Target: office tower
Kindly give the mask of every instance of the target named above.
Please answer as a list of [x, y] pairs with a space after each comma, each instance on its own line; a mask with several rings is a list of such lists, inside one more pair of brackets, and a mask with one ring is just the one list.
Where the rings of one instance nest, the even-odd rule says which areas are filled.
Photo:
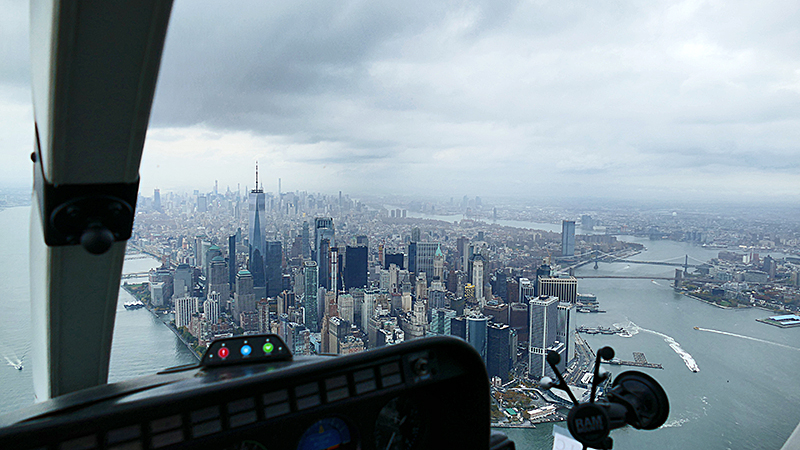
[[538, 380], [550, 372], [549, 368], [546, 362], [546, 350], [556, 344], [557, 339], [558, 319], [558, 299], [554, 297], [540, 296], [529, 300], [529, 356], [528, 369], [530, 378]]
[[199, 213], [203, 213], [208, 211], [208, 198], [204, 195], [199, 195], [197, 198], [197, 210]]
[[489, 323], [487, 330], [488, 332], [487, 356], [486, 365], [489, 378], [500, 377], [503, 383], [509, 381], [512, 367], [512, 355], [515, 356], [516, 350], [511, 347], [511, 338], [513, 331], [509, 325], [503, 324]]
[[466, 262], [468, 257], [467, 254], [467, 248], [469, 244], [469, 239], [463, 236], [457, 238], [457, 243], [456, 247], [458, 254], [458, 260], [457, 269], [464, 271], [467, 265]]
[[431, 242], [413, 242], [409, 244], [409, 271], [414, 273], [425, 272], [427, 279], [433, 279], [434, 275], [434, 261], [437, 249], [439, 249], [439, 243]]
[[574, 304], [561, 302], [558, 305], [557, 340], [565, 345], [566, 360], [570, 361], [575, 357], [574, 338], [576, 327], [574, 318], [575, 308]]
[[344, 279], [344, 289], [348, 290], [352, 288], [362, 288], [367, 286], [368, 272], [368, 248], [365, 246], [357, 246], [355, 247], [347, 246], [345, 250]]
[[228, 239], [229, 254], [228, 259], [228, 277], [229, 291], [234, 293], [235, 287], [236, 274], [238, 271], [238, 267], [236, 253], [236, 245], [237, 239], [236, 235], [231, 235]]
[[431, 286], [427, 293], [430, 308], [442, 308], [445, 306], [446, 292], [444, 285], [441, 280], [434, 280], [431, 284]]
[[266, 252], [266, 198], [263, 189], [260, 188], [258, 181], [258, 165], [256, 162], [256, 183], [253, 189], [250, 191], [248, 200], [249, 204], [249, 219], [248, 230], [249, 250], [250, 270], [255, 280], [256, 286], [264, 286], [262, 279], [254, 269], [254, 259], [261, 259], [258, 265], [263, 269], [264, 263], [263, 259]]
[[442, 308], [431, 309], [431, 321], [429, 329], [430, 334], [439, 335], [451, 335], [451, 320], [456, 317], [456, 313], [454, 310]]
[[469, 282], [464, 288], [464, 299], [467, 304], [471, 306], [475, 306], [477, 304], [475, 294], [475, 286]]
[[424, 272], [420, 272], [417, 276], [415, 282], [415, 297], [418, 299], [428, 299], [428, 289], [426, 276]]
[[469, 343], [477, 350], [485, 365], [487, 360], [487, 334], [488, 318], [482, 316], [467, 316], [466, 339]]
[[162, 211], [162, 207], [160, 194], [160, 190], [158, 189], [154, 189], [153, 204], [153, 209], [156, 211], [160, 212]]
[[566, 277], [547, 277], [539, 278], [539, 295], [551, 296], [558, 297], [560, 301], [573, 304], [577, 301], [577, 278], [570, 276]]
[[212, 292], [219, 292], [221, 296], [221, 301], [227, 302], [230, 296], [228, 281], [228, 267], [226, 261], [220, 256], [216, 256], [211, 260], [209, 268], [209, 273], [206, 296]]
[[389, 269], [390, 265], [395, 264], [400, 270], [405, 269], [404, 262], [404, 255], [401, 253], [387, 253], [384, 257], [384, 262], [383, 269]]
[[210, 324], [216, 324], [219, 322], [220, 314], [220, 294], [216, 292], [212, 292], [212, 293], [208, 298], [203, 304], [204, 315], [207, 323]]
[[507, 279], [507, 284], [506, 291], [508, 296], [507, 301], [510, 304], [514, 303], [521, 302], [519, 295], [520, 294], [519, 287], [519, 281], [513, 278], [509, 278], [511, 279]]
[[234, 320], [238, 323], [241, 312], [251, 312], [255, 311], [256, 303], [257, 299], [254, 290], [254, 283], [252, 274], [246, 270], [240, 270], [237, 275], [236, 288], [234, 296], [234, 303], [235, 307], [232, 313]]
[[178, 330], [183, 327], [188, 327], [191, 323], [191, 319], [197, 308], [196, 306], [198, 299], [195, 297], [183, 297], [175, 300], [175, 326]]
[[210, 274], [209, 270], [211, 262], [214, 258], [218, 256], [222, 256], [222, 252], [219, 246], [214, 244], [209, 246], [207, 250], [205, 251], [204, 264], [202, 268], [204, 274], [207, 278]]
[[282, 245], [280, 241], [267, 241], [265, 244], [266, 249], [265, 258], [265, 270], [266, 292], [266, 297], [275, 297], [282, 291], [282, 262], [283, 260]]
[[[534, 296], [540, 296], [539, 287], [539, 279], [544, 278], [549, 278], [551, 275], [551, 267], [546, 264], [542, 264], [536, 271], [536, 277], [534, 281], [535, 289]], [[524, 301], [520, 297], [520, 302]]]
[[502, 303], [497, 303], [496, 300], [488, 303], [482, 308], [482, 312], [485, 316], [490, 317], [493, 322], [500, 324], [509, 324], [509, 319], [510, 309], [508, 304]]
[[179, 264], [175, 270], [174, 279], [174, 295], [177, 297], [182, 297], [191, 296], [193, 293], [193, 269], [187, 264]]
[[581, 218], [581, 228], [584, 230], [593, 230], [594, 225], [594, 221], [591, 215], [582, 215]]
[[378, 301], [378, 297], [382, 295], [378, 289], [369, 289], [364, 292], [364, 297], [362, 305], [361, 322], [361, 327], [362, 331], [367, 331], [370, 319], [374, 317], [375, 313], [375, 308]]
[[355, 315], [355, 300], [353, 296], [349, 294], [345, 294], [338, 296], [338, 308], [339, 316], [350, 323], [354, 323]]
[[529, 305], [526, 303], [511, 303], [509, 306], [509, 324], [516, 334], [519, 340], [527, 343], [529, 335]]
[[434, 254], [433, 267], [433, 276], [432, 280], [439, 280], [444, 282], [444, 264], [445, 260], [444, 255], [441, 249], [441, 245], [437, 245], [437, 248]]
[[411, 242], [416, 243], [416, 242], [420, 242], [421, 238], [421, 232], [420, 228], [416, 227], [413, 227], [411, 231]]
[[475, 288], [475, 295], [476, 301], [481, 307], [485, 304], [484, 287], [484, 259], [482, 255], [479, 254], [475, 256], [473, 262], [472, 277]]
[[252, 277], [253, 281], [253, 291], [256, 297], [256, 301], [266, 297], [266, 278], [264, 264], [264, 259], [260, 249], [255, 249], [252, 253], [252, 259], [249, 261], [248, 270]]
[[493, 276], [491, 281], [492, 289], [493, 294], [501, 298], [504, 302], [509, 303], [508, 292], [508, 287], [507, 276], [505, 272], [499, 269]]
[[369, 245], [369, 241], [368, 236], [364, 235], [357, 235], [356, 238], [356, 246], [363, 247], [368, 247]]
[[305, 311], [304, 316], [304, 323], [311, 332], [319, 332], [318, 299], [319, 273], [316, 261], [305, 261], [303, 269], [304, 271], [304, 292], [302, 305]]
[[301, 256], [305, 259], [309, 259], [311, 257], [310, 236], [309, 229], [309, 225], [307, 221], [303, 222], [301, 237], [302, 236]]
[[174, 276], [171, 269], [167, 266], [162, 266], [162, 267], [151, 269], [148, 274], [150, 283], [163, 283], [163, 290], [161, 294], [163, 299], [160, 306], [165, 305], [173, 297], [174, 289]]
[[338, 295], [339, 290], [340, 292], [340, 281], [339, 277], [340, 273], [339, 264], [339, 251], [338, 247], [332, 247], [330, 253], [330, 275], [331, 279], [330, 284], [330, 289], [333, 294], [335, 300]]
[[527, 303], [532, 298], [536, 297], [535, 292], [535, 286], [533, 282], [527, 278], [520, 278], [518, 284], [519, 282], [519, 293], [518, 298], [520, 303]]
[[319, 272], [319, 278], [320, 286], [330, 289], [330, 275], [329, 271], [330, 263], [330, 249], [335, 246], [335, 232], [332, 218], [320, 218], [315, 218], [314, 233], [315, 231], [314, 249], [314, 253], [313, 257], [317, 264]]
[[575, 221], [564, 220], [562, 223], [562, 256], [574, 256], [575, 252]]
[[467, 321], [465, 317], [461, 316], [457, 316], [451, 320], [451, 335], [454, 336], [459, 337], [466, 340], [467, 332]]

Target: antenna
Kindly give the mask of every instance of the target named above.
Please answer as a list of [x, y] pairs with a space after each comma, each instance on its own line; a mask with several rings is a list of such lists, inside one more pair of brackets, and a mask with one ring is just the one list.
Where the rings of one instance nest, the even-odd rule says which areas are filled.
[[255, 168], [255, 189], [258, 189], [258, 161], [256, 161]]

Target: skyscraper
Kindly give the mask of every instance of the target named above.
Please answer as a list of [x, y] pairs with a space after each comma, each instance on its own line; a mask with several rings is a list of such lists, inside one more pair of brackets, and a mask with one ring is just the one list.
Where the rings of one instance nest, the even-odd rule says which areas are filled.
[[357, 246], [355, 247], [347, 246], [345, 250], [344, 279], [344, 287], [346, 291], [352, 288], [359, 288], [366, 287], [367, 283], [368, 255], [366, 246]]
[[[264, 263], [263, 258], [266, 253], [266, 219], [265, 215], [266, 203], [266, 198], [263, 189], [260, 188], [258, 182], [258, 166], [256, 162], [256, 183], [249, 195], [249, 231], [248, 236], [250, 248], [249, 253], [250, 264], [249, 266], [252, 273], [254, 265], [253, 260], [260, 257], [262, 260], [260, 265], [263, 269]], [[253, 273], [254, 278], [258, 278], [257, 274]], [[259, 255], [254, 255], [257, 249]]]
[[540, 296], [529, 300], [529, 356], [528, 369], [530, 378], [538, 380], [550, 372], [546, 360], [546, 350], [556, 344], [557, 339], [558, 319], [558, 299], [554, 297]]
[[158, 189], [154, 189], [153, 205], [153, 209], [156, 211], [160, 212], [162, 211], [162, 207], [160, 194], [160, 190]]
[[487, 337], [488, 317], [482, 316], [471, 316], [467, 317], [466, 340], [477, 350], [485, 364], [487, 360]]
[[533, 282], [527, 278], [520, 278], [518, 283], [519, 285], [519, 293], [518, 298], [519, 302], [527, 304], [531, 298], [536, 296], [535, 290], [535, 286]]
[[282, 249], [282, 245], [280, 241], [267, 241], [265, 244], [266, 249], [265, 258], [265, 270], [266, 292], [266, 297], [275, 297], [281, 292], [282, 284], [282, 262], [283, 258]]
[[413, 242], [409, 244], [409, 272], [425, 272], [427, 279], [433, 279], [434, 275], [434, 261], [439, 244], [435, 242]]
[[235, 307], [233, 311], [234, 320], [238, 323], [239, 319], [239, 315], [243, 312], [254, 312], [257, 300], [254, 291], [252, 274], [246, 270], [242, 270], [237, 273], [236, 290], [234, 297], [234, 303]]
[[512, 352], [517, 350], [511, 348], [511, 336], [513, 332], [511, 328], [505, 324], [500, 324], [490, 323], [487, 328], [488, 333], [487, 356], [486, 366], [489, 378], [498, 377], [504, 382], [509, 381], [512, 365]]
[[573, 360], [575, 351], [574, 346], [574, 336], [576, 328], [574, 317], [575, 309], [574, 304], [561, 302], [558, 305], [557, 340], [565, 345], [566, 362]]
[[330, 250], [335, 244], [335, 231], [332, 218], [315, 218], [315, 249], [313, 257], [317, 264], [318, 270], [319, 286], [330, 289]]
[[182, 327], [187, 327], [190, 325], [192, 316], [196, 311], [198, 298], [194, 297], [183, 297], [175, 300], [175, 327], [179, 329]]
[[216, 324], [219, 322], [220, 312], [220, 297], [219, 293], [213, 292], [203, 304], [204, 310], [204, 315], [207, 323], [212, 324]]
[[306, 261], [304, 264], [304, 291], [302, 304], [305, 311], [304, 323], [308, 329], [314, 332], [319, 332], [318, 302], [318, 298], [319, 275], [317, 263], [314, 261]]
[[304, 259], [309, 259], [311, 255], [310, 240], [309, 225], [307, 221], [304, 221], [302, 228], [302, 235], [301, 233], [302, 238], [301, 255]]
[[232, 292], [235, 290], [235, 282], [236, 274], [238, 271], [238, 267], [236, 253], [236, 234], [229, 236], [228, 241], [228, 255], [228, 277], [229, 291]]
[[475, 287], [475, 295], [477, 304], [482, 307], [485, 305], [484, 286], [484, 259], [482, 255], [479, 254], [475, 256], [473, 263], [473, 268], [472, 272], [473, 284]]
[[216, 256], [210, 261], [208, 282], [206, 296], [212, 292], [216, 292], [220, 293], [221, 301], [228, 301], [230, 294], [228, 282], [228, 267], [226, 261], [220, 256]]
[[558, 297], [560, 301], [574, 304], [577, 300], [577, 279], [571, 276], [561, 277], [543, 277], [538, 279], [539, 287], [538, 291], [539, 295], [551, 296]]
[[562, 256], [574, 256], [575, 252], [575, 221], [564, 220], [562, 223]]

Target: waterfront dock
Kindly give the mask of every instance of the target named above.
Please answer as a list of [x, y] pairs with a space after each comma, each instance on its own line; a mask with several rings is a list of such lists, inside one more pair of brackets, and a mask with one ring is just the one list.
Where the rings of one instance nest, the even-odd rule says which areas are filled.
[[648, 362], [644, 353], [640, 352], [633, 352], [634, 361], [626, 361], [615, 359], [605, 362], [605, 363], [613, 365], [628, 366], [659, 369], [663, 369], [662, 364], [652, 363]]

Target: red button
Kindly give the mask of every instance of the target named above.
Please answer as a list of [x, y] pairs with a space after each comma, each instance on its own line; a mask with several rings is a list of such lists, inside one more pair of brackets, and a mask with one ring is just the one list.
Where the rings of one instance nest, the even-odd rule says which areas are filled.
[[229, 352], [228, 348], [224, 347], [221, 347], [218, 351], [218, 356], [223, 359], [227, 358], [228, 354], [229, 356]]

